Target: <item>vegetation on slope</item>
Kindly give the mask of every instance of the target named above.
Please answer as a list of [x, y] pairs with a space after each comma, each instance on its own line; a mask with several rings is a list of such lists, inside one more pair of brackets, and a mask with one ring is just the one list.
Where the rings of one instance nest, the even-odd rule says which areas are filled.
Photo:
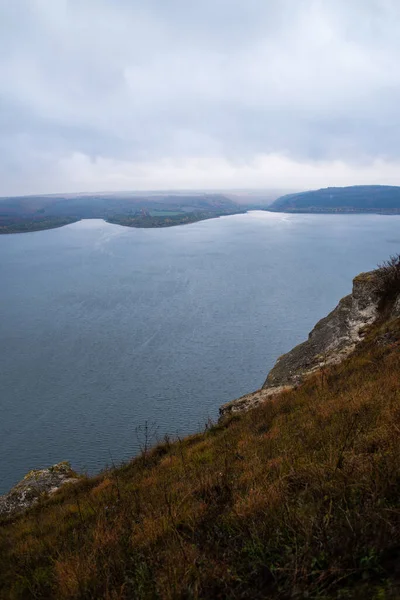
[[111, 599], [234, 598], [400, 598], [400, 319], [375, 325], [358, 350], [341, 365], [324, 369], [296, 389], [223, 424], [208, 427], [204, 433], [171, 442], [168, 438], [149, 451], [145, 443], [142, 455], [126, 465], [62, 489], [32, 510], [0, 526], [0, 586], [3, 598], [106, 598]]
[[387, 186], [373, 185], [366, 186], [334, 187], [286, 195], [279, 198], [270, 206], [268, 210], [284, 212], [351, 213], [373, 213], [400, 214], [400, 187], [394, 186]]

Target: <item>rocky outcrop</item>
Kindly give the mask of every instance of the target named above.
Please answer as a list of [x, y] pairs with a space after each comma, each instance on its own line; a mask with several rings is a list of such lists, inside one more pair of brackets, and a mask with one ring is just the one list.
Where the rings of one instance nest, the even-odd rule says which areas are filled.
[[353, 289], [351, 294], [343, 298], [335, 309], [326, 317], [319, 321], [309, 335], [308, 340], [297, 346], [289, 352], [278, 359], [268, 376], [262, 388], [269, 388], [284, 385], [292, 385], [300, 383], [304, 376], [326, 365], [340, 362], [354, 350], [355, 346], [362, 338], [367, 326], [372, 324], [378, 316], [378, 305], [380, 296], [377, 291], [376, 278], [376, 272], [359, 274], [353, 281]]
[[62, 485], [78, 481], [76, 474], [72, 469], [68, 462], [62, 462], [45, 469], [31, 471], [15, 486], [11, 490], [8, 494], [0, 497], [0, 517], [12, 516], [24, 511], [37, 503], [40, 498], [46, 495], [50, 495], [57, 491]]
[[[309, 335], [308, 340], [297, 346], [279, 358], [273, 368], [269, 373], [265, 382], [261, 389], [226, 404], [220, 408], [221, 416], [243, 411], [256, 406], [271, 397], [300, 383], [306, 376], [327, 365], [339, 363], [353, 351], [357, 343], [362, 339], [367, 327], [377, 319], [379, 313], [378, 308], [380, 299], [379, 286], [379, 270], [358, 275], [353, 281], [352, 293], [341, 300], [336, 308], [326, 317], [319, 321]], [[400, 308], [400, 301], [394, 304], [394, 312], [398, 303]]]
[[292, 385], [286, 386], [277, 386], [270, 388], [262, 388], [253, 392], [240, 397], [221, 406], [219, 410], [221, 418], [240, 412], [244, 412], [259, 405], [260, 404], [273, 396], [292, 388]]

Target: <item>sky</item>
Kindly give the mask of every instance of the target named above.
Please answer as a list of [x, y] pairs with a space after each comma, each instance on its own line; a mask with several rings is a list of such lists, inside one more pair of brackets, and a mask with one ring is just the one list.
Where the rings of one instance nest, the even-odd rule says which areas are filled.
[[310, 189], [330, 186], [374, 183], [400, 185], [400, 35], [400, 2], [396, 0], [0, 0], [0, 196], [60, 192], [186, 189]]

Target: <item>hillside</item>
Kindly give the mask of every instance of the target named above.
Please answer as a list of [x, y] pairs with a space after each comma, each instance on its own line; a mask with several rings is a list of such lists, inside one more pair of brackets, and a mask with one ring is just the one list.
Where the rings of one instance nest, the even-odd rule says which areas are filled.
[[164, 439], [150, 450], [151, 433], [144, 431], [142, 455], [123, 466], [105, 472], [93, 478], [81, 477], [77, 483], [67, 483], [51, 496], [43, 496], [35, 507], [18, 516], [4, 517], [0, 527], [0, 589], [2, 598], [149, 599], [227, 598], [234, 599], [281, 598], [364, 598], [379, 600], [400, 598], [400, 311], [400, 260], [394, 259], [382, 270], [356, 279], [356, 295], [344, 303], [350, 310], [327, 320], [353, 323], [354, 310], [365, 311], [371, 303], [376, 310], [351, 339], [353, 348], [337, 345], [340, 361], [321, 359], [319, 368], [313, 368], [289, 388], [268, 398], [253, 409], [227, 415], [219, 424], [206, 425], [204, 432], [179, 440]]
[[367, 213], [400, 214], [400, 187], [394, 186], [384, 186], [375, 185], [369, 186], [334, 187], [282, 196], [272, 203], [268, 210], [279, 212], [356, 213]]

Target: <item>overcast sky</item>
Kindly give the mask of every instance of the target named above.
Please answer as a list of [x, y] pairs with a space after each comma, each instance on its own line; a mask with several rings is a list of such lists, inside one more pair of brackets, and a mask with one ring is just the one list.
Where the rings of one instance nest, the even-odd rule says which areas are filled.
[[400, 0], [0, 0], [0, 195], [107, 190], [138, 190], [214, 188], [267, 188], [302, 189], [362, 183], [400, 184]]

